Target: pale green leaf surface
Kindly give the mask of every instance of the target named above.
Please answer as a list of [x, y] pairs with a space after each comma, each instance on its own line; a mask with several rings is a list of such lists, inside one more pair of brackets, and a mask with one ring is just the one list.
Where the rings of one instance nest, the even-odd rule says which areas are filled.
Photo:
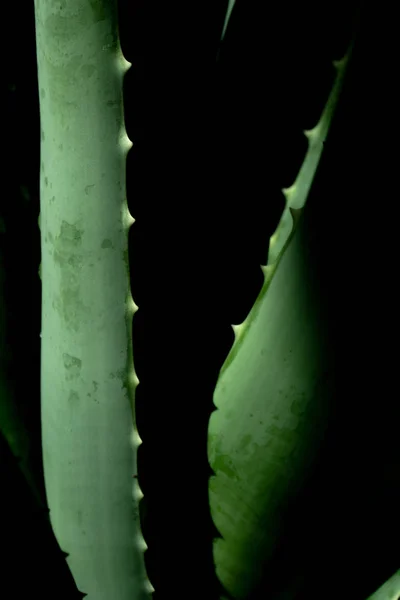
[[[144, 564], [145, 543], [141, 534], [138, 506], [141, 491], [131, 477], [136, 471], [136, 453], [139, 441], [133, 418], [133, 404], [136, 380], [133, 368], [131, 337], [132, 317], [135, 309], [130, 292], [127, 260], [128, 230], [132, 222], [126, 203], [125, 174], [127, 153], [131, 145], [124, 127], [122, 92], [123, 77], [129, 67], [120, 50], [117, 27], [117, 7], [115, 2], [76, 0], [55, 3], [50, 0], [36, 0], [35, 8], [39, 90], [40, 96], [41, 138], [40, 224], [42, 257], [41, 412], [44, 475], [51, 525], [61, 549], [68, 554], [66, 559], [78, 589], [91, 600], [146, 600], [151, 591]], [[55, 598], [60, 595], [56, 582], [52, 582]]]

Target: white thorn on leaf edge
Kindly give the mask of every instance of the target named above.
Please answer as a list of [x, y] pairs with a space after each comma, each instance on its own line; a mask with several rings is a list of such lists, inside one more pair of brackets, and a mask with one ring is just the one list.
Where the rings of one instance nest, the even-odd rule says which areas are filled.
[[[280, 243], [282, 247], [273, 261], [261, 266], [264, 276], [264, 284], [271, 279], [274, 271], [277, 267], [281, 257], [281, 253], [289, 237], [297, 225], [301, 213], [306, 203], [328, 132], [340, 93], [347, 64], [352, 51], [353, 44], [346, 55], [341, 59], [332, 63], [337, 71], [336, 78], [320, 119], [315, 127], [304, 132], [309, 142], [305, 158], [300, 168], [295, 181], [290, 187], [281, 189], [286, 201], [286, 207], [283, 212], [277, 228], [270, 238], [269, 243], [269, 256], [271, 253], [271, 248]], [[240, 325], [232, 325], [235, 337], [229, 356], [246, 327], [247, 322], [254, 308], [254, 304], [245, 320]], [[283, 225], [290, 214], [292, 222], [290, 229], [285, 238], [281, 240]], [[224, 32], [230, 15], [228, 11]], [[234, 4], [233, 0], [231, 10]]]
[[241, 333], [245, 327], [245, 326], [247, 319], [245, 319], [241, 324], [235, 325], [231, 325], [235, 335], [235, 342], [240, 337]]

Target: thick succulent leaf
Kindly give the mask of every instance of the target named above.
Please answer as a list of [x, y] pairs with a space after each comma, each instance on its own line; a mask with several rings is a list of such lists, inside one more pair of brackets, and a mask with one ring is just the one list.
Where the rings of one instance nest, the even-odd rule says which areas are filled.
[[215, 400], [218, 410], [212, 415], [209, 432], [209, 461], [216, 474], [210, 481], [210, 502], [215, 523], [224, 538], [216, 541], [215, 556], [218, 572], [222, 582], [234, 597], [245, 598], [258, 577], [257, 568], [262, 567], [258, 557], [267, 557], [272, 550], [279, 534], [279, 513], [300, 485], [324, 432], [326, 406], [329, 400], [330, 378], [328, 353], [324, 349], [323, 331], [319, 331], [318, 298], [313, 295], [312, 272], [308, 269], [306, 248], [299, 229], [289, 246], [276, 273], [269, 286], [259, 298], [251, 314], [251, 320], [232, 360], [221, 376], [216, 389]]
[[116, 2], [74, 0], [55, 4], [49, 0], [38, 0], [35, 7], [41, 123], [41, 179], [42, 323], [41, 407], [44, 473], [51, 523], [58, 543], [67, 556], [67, 561], [79, 590], [94, 600], [141, 600], [149, 596], [150, 587], [144, 568], [144, 544], [140, 529], [138, 510], [139, 488], [132, 476], [136, 471], [136, 451], [139, 441], [133, 421], [132, 408], [135, 380], [132, 364], [131, 326], [134, 307], [129, 287], [129, 274], [126, 261], [128, 230], [132, 220], [127, 209], [125, 193], [125, 163], [130, 144], [124, 129], [122, 90], [123, 77], [129, 65], [122, 56], [118, 40]]
[[223, 585], [234, 598], [246, 598], [260, 579], [264, 561], [270, 557], [278, 540], [282, 514], [301, 487], [317, 453], [327, 424], [332, 382], [332, 367], [324, 333], [305, 234], [304, 215], [299, 219], [311, 186], [342, 85], [348, 59], [348, 55], [337, 65], [337, 78], [321, 120], [313, 130], [305, 133], [309, 140], [309, 150], [295, 183], [286, 193], [287, 205], [277, 230], [271, 241], [268, 265], [264, 267], [265, 283], [247, 319], [240, 326], [234, 326], [236, 337], [233, 347], [221, 371], [213, 399], [217, 409], [211, 417], [209, 431], [209, 460], [216, 475], [210, 479], [210, 501], [213, 518], [222, 538], [215, 541], [215, 556], [217, 571]]

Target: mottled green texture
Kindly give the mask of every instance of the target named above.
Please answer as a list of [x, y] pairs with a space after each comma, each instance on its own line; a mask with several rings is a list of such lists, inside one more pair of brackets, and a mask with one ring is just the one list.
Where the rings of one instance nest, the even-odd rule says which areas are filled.
[[118, 42], [116, 2], [77, 0], [56, 3], [49, 0], [37, 0], [35, 6], [41, 125], [41, 211], [39, 225], [41, 234], [42, 318], [41, 409], [45, 483], [52, 527], [62, 550], [69, 554], [67, 561], [79, 590], [86, 593], [88, 600], [145, 600], [148, 596], [149, 583], [145, 571], [137, 499], [133, 494], [132, 473], [136, 471], [136, 448], [133, 441], [134, 376], [131, 344], [131, 321], [132, 313], [127, 259], [128, 227], [125, 180], [127, 146], [120, 143], [124, 130], [122, 94], [123, 75], [126, 69]]
[[62, 221], [59, 234], [55, 236], [53, 244], [53, 260], [59, 268], [60, 277], [59, 288], [54, 296], [53, 305], [54, 309], [58, 311], [64, 322], [66, 328], [70, 328], [74, 331], [77, 332], [82, 321], [90, 318], [90, 306], [84, 305], [81, 294], [80, 285], [84, 256], [80, 251], [82, 244], [83, 230], [79, 230], [75, 225]]

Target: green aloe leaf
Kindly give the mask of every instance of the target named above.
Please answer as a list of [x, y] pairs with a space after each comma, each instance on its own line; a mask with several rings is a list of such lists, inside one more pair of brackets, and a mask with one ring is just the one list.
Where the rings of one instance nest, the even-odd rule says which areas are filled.
[[41, 268], [42, 287], [41, 408], [44, 474], [52, 527], [60, 547], [68, 556], [67, 561], [79, 590], [94, 600], [141, 600], [148, 597], [151, 589], [144, 567], [144, 542], [140, 529], [138, 506], [141, 491], [131, 477], [136, 471], [136, 452], [139, 441], [134, 425], [132, 402], [136, 380], [132, 365], [131, 329], [134, 306], [130, 292], [127, 259], [128, 230], [132, 222], [126, 205], [125, 184], [126, 157], [131, 144], [125, 133], [122, 92], [123, 77], [129, 67], [120, 50], [118, 35], [116, 2], [74, 0], [57, 2], [37, 0], [35, 7], [41, 126], [41, 211], [40, 220], [42, 259]]
[[317, 453], [328, 419], [329, 401], [332, 388], [332, 367], [314, 283], [306, 236], [307, 220], [301, 213], [309, 193], [341, 90], [350, 54], [351, 48], [345, 58], [335, 65], [337, 69], [336, 80], [321, 119], [313, 131], [305, 132], [309, 141], [309, 149], [294, 185], [285, 192], [287, 205], [275, 234], [271, 239], [268, 264], [263, 270], [265, 275], [264, 285], [249, 315], [241, 325], [234, 326], [236, 339], [223, 367], [215, 390], [214, 401], [217, 409], [211, 417], [209, 431], [209, 459], [215, 474], [210, 481], [210, 501], [213, 518], [222, 538], [215, 541], [214, 555], [218, 574], [223, 585], [234, 598], [246, 599], [261, 577], [264, 561], [271, 557], [279, 536], [281, 515], [302, 484]]

